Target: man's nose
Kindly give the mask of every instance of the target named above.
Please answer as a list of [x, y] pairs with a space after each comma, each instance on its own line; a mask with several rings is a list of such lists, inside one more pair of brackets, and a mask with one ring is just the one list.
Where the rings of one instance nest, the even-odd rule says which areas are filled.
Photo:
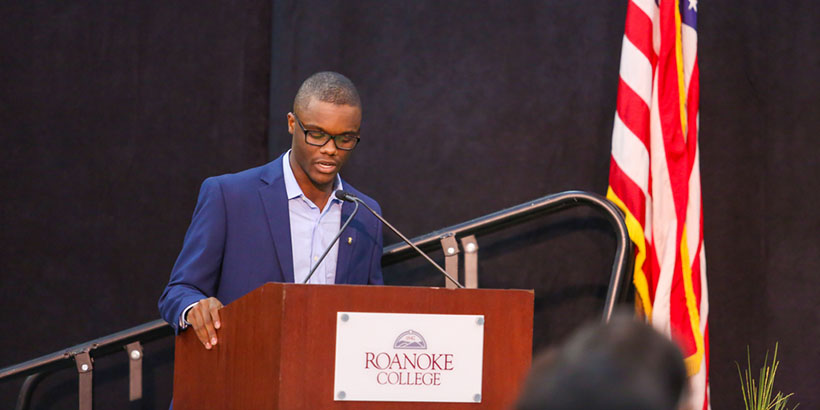
[[327, 155], [335, 155], [337, 151], [337, 149], [334, 138], [330, 138], [320, 149], [320, 152]]

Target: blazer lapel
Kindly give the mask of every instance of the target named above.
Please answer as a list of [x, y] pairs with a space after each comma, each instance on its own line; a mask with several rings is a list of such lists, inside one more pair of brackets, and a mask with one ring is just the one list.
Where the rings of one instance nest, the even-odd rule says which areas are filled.
[[[354, 218], [342, 234], [339, 239], [335, 281], [336, 284], [343, 284], [348, 283], [350, 274], [349, 268], [353, 247], [357, 245], [357, 230], [353, 228], [357, 222], [357, 218]], [[353, 211], [355, 207], [353, 203], [344, 201], [342, 205], [342, 210], [341, 214], [340, 227], [347, 219]], [[359, 212], [363, 211], [360, 208]]]
[[267, 220], [281, 272], [285, 282], [294, 283], [294, 273], [287, 193], [285, 187], [282, 171], [282, 156], [277, 159], [264, 169], [261, 177], [268, 185], [261, 187], [259, 192], [265, 211]]

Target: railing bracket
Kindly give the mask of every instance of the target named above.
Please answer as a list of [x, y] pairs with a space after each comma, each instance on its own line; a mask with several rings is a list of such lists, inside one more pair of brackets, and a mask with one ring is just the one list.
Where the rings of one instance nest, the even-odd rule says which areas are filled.
[[133, 402], [142, 399], [142, 372], [143, 350], [141, 343], [138, 340], [125, 346], [129, 359], [129, 400]]
[[93, 360], [90, 356], [89, 351], [85, 350], [75, 354], [74, 357], [79, 377], [79, 410], [92, 410], [93, 406]]
[[[458, 274], [459, 258], [458, 254], [460, 253], [459, 247], [454, 234], [450, 233], [441, 236], [440, 240], [445, 258], [445, 270], [449, 275], [457, 280], [459, 276]], [[455, 289], [456, 285], [449, 280], [445, 280], [446, 288]]]
[[465, 252], [464, 261], [464, 284], [466, 288], [478, 288], [478, 244], [475, 235], [471, 235], [461, 238], [461, 243]]

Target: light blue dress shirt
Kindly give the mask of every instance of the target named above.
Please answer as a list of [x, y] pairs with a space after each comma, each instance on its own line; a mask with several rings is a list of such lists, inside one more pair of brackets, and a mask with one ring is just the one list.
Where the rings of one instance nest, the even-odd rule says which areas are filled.
[[[332, 195], [322, 210], [305, 196], [297, 182], [289, 161], [290, 150], [283, 157], [283, 173], [288, 202], [295, 283], [302, 283], [314, 265], [339, 231], [341, 224], [341, 217], [342, 201]], [[336, 268], [339, 246], [337, 241], [333, 246], [308, 283], [313, 284], [335, 284]], [[340, 177], [337, 173], [333, 191], [343, 189]]]

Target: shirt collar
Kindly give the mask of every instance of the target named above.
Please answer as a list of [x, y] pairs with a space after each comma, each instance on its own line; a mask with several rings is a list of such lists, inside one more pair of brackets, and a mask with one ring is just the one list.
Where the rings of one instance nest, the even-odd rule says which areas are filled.
[[[292, 150], [288, 150], [283, 157], [283, 174], [287, 196], [289, 200], [302, 196], [307, 198], [299, 186], [289, 162], [289, 157]], [[338, 172], [335, 177], [334, 188], [334, 192], [338, 190], [343, 190], [342, 182]], [[333, 201], [342, 202], [336, 198], [335, 195], [331, 195], [331, 200]]]

